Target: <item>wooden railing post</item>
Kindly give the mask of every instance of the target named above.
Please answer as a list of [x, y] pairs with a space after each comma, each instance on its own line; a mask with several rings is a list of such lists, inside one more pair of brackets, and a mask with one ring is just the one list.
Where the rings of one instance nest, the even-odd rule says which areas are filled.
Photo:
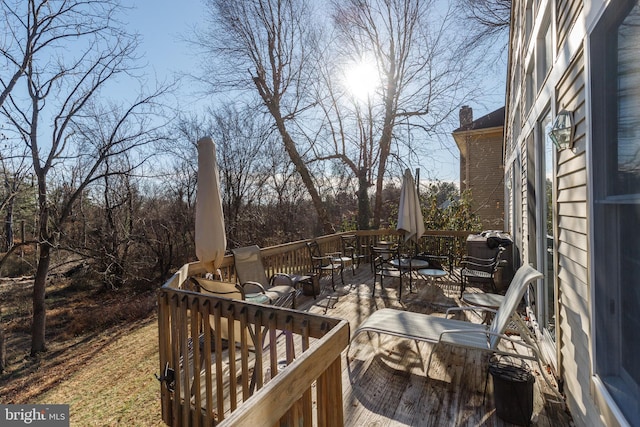
[[337, 357], [334, 361], [320, 377], [317, 382], [318, 427], [342, 426], [344, 423], [344, 411], [342, 399], [341, 357]]

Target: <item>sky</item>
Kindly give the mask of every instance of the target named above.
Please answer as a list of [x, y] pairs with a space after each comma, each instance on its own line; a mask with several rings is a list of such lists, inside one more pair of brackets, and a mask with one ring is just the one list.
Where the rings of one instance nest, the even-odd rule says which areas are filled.
[[[199, 67], [199, 61], [184, 39], [193, 33], [195, 27], [202, 26], [206, 9], [202, 0], [136, 0], [133, 5], [134, 9], [128, 13], [129, 28], [139, 33], [143, 37], [140, 52], [147, 64], [144, 71], [152, 81], [156, 78], [160, 81], [172, 79], [174, 75], [186, 74]], [[421, 165], [415, 165], [421, 169], [421, 178], [429, 177], [445, 181], [452, 181], [458, 184], [459, 178], [459, 154], [454, 140], [451, 136], [443, 147], [432, 150], [430, 158], [424, 160]], [[470, 104], [475, 119], [504, 106], [504, 75], [493, 71], [484, 73], [487, 77], [485, 84], [486, 88], [491, 95], [480, 105]], [[184, 105], [194, 105], [190, 102], [194, 99], [187, 84], [180, 89], [180, 103]]]
[[188, 71], [197, 65], [197, 59], [192, 55], [188, 46], [183, 40], [189, 36], [197, 25], [202, 25], [202, 19], [205, 9], [201, 0], [137, 0], [128, 16], [130, 28], [142, 36], [141, 52], [148, 62], [148, 71], [163, 76], [169, 76], [175, 72]]

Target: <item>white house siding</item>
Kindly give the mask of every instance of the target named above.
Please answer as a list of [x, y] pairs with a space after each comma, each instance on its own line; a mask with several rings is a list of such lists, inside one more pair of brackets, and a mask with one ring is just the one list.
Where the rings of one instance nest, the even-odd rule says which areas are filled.
[[[537, 255], [531, 252], [536, 246], [529, 244], [529, 234], [534, 231], [530, 210], [535, 201], [528, 193], [529, 173], [533, 174], [534, 161], [530, 158], [533, 152], [528, 145], [534, 136], [536, 125], [544, 113], [546, 106], [551, 105], [552, 118], [561, 109], [573, 110], [575, 127], [574, 148], [557, 152], [555, 168], [556, 251], [557, 294], [556, 317], [558, 357], [558, 373], [563, 384], [569, 410], [577, 426], [597, 426], [610, 425], [610, 421], [605, 422], [597, 403], [604, 401], [593, 389], [591, 327], [592, 309], [590, 275], [589, 220], [589, 172], [587, 151], [589, 142], [589, 71], [585, 68], [590, 60], [585, 51], [588, 47], [588, 30], [594, 27], [598, 14], [612, 0], [513, 0], [507, 97], [507, 113], [504, 146], [507, 172], [519, 157], [522, 176], [519, 177], [521, 201], [517, 206], [517, 195], [512, 194], [511, 204], [522, 223], [522, 237], [517, 243], [524, 262], [533, 262]], [[554, 20], [554, 65], [533, 98], [527, 99], [527, 73], [536, 44], [544, 39], [537, 32], [549, 18]], [[528, 10], [533, 12], [527, 20]]]
[[577, 20], [583, 8], [584, 0], [558, 0], [555, 2], [556, 6], [556, 25], [557, 31], [556, 44], [558, 47], [562, 46], [572, 27]]
[[589, 259], [587, 231], [588, 227], [586, 134], [587, 130], [586, 85], [584, 52], [580, 50], [570, 62], [559, 81], [555, 84], [556, 98], [556, 111], [566, 109], [574, 112], [575, 133], [573, 150], [558, 151], [556, 175], [556, 204], [558, 225], [557, 235], [558, 267], [557, 265], [559, 309], [558, 317], [560, 360], [561, 371], [569, 408], [578, 425], [601, 425], [600, 417], [590, 394], [591, 368], [590, 296], [588, 271]]

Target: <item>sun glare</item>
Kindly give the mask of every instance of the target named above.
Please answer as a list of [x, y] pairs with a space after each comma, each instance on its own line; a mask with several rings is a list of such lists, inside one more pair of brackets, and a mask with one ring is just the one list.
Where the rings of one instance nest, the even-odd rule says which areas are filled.
[[357, 99], [361, 101], [366, 101], [369, 97], [373, 95], [379, 84], [379, 79], [377, 70], [374, 63], [363, 61], [352, 65], [346, 70], [345, 77], [345, 84], [350, 93]]

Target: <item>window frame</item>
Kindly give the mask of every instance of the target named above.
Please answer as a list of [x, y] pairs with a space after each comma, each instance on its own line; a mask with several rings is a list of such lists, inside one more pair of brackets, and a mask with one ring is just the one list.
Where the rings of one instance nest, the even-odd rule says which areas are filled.
[[621, 312], [623, 287], [634, 285], [621, 279], [621, 250], [617, 236], [621, 234], [623, 210], [630, 205], [640, 206], [637, 194], [621, 195], [611, 195], [610, 182], [617, 171], [616, 156], [611, 154], [611, 150], [617, 150], [618, 121], [617, 58], [617, 33], [620, 26], [629, 15], [634, 6], [638, 4], [638, 0], [624, 0], [619, 4], [607, 8], [590, 36], [590, 46], [591, 100], [599, 100], [591, 104], [592, 150], [591, 156], [592, 180], [592, 196], [591, 209], [593, 216], [592, 256], [591, 260], [593, 331], [593, 374], [604, 386], [627, 419], [640, 419], [640, 412], [636, 403], [640, 398], [640, 382], [630, 377], [622, 366], [622, 352]]
[[535, 57], [536, 55], [536, 92], [539, 92], [544, 85], [544, 83], [552, 68], [554, 55], [553, 48], [553, 35], [551, 21], [550, 17], [545, 17], [537, 37], [536, 50]]

